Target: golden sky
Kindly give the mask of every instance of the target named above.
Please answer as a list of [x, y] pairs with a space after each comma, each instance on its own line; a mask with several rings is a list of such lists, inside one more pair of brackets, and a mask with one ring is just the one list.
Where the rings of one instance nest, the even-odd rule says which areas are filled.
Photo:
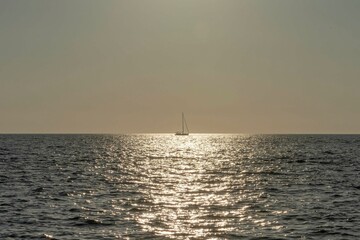
[[181, 127], [181, 112], [185, 112], [190, 131], [205, 133], [360, 133], [360, 26], [360, 0], [304, 0], [300, 1], [278, 0], [176, 0], [127, 1], [69, 0], [58, 1], [36, 0], [0, 0], [0, 133], [141, 133], [174, 132]]

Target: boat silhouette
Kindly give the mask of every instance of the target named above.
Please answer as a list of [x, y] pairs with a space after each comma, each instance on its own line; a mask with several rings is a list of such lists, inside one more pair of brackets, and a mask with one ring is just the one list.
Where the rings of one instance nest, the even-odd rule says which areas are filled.
[[[184, 136], [189, 135], [189, 131], [188, 128], [184, 114], [183, 112], [182, 115], [182, 131], [178, 131], [174, 134], [177, 135]], [[186, 127], [186, 132], [185, 130]]]

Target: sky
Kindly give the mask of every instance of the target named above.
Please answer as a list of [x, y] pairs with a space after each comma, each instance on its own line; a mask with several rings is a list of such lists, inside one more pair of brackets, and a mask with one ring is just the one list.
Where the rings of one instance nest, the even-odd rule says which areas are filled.
[[360, 0], [350, 0], [154, 0], [149, 1], [131, 0], [65, 0], [59, 1], [37, 0], [0, 0], [0, 133], [171, 133], [181, 129], [181, 112], [185, 113], [190, 132], [205, 133], [360, 133]]

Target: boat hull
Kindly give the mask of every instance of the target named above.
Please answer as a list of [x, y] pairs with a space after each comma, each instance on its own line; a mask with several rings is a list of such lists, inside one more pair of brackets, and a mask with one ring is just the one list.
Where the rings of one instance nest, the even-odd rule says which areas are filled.
[[188, 133], [175, 133], [175, 135], [180, 136], [186, 136], [190, 134]]

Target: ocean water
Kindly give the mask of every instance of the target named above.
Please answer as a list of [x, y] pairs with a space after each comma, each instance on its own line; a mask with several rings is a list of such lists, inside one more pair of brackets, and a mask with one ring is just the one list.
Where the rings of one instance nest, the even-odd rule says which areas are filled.
[[360, 239], [360, 135], [205, 135], [175, 136], [171, 134], [153, 135], [0, 135], [0, 239], [201, 239]]

